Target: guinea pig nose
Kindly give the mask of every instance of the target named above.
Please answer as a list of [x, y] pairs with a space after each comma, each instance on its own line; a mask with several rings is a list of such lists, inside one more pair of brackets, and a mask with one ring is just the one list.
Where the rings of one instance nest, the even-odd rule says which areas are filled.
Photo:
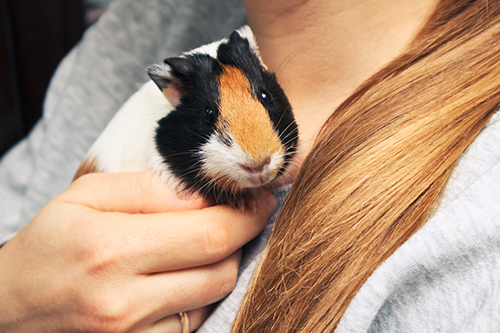
[[265, 168], [269, 166], [271, 161], [270, 157], [266, 157], [264, 160], [259, 163], [244, 163], [240, 164], [241, 168], [250, 174], [262, 172]]

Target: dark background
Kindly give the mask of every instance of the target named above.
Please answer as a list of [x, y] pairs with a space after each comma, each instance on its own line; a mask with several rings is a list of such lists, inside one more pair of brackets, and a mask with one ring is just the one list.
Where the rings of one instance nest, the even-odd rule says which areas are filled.
[[45, 92], [51, 77], [58, 63], [71, 48], [79, 41], [86, 26], [85, 17], [85, 10], [83, 0], [0, 0], [0, 133], [0, 156], [16, 142], [27, 134], [40, 116]]

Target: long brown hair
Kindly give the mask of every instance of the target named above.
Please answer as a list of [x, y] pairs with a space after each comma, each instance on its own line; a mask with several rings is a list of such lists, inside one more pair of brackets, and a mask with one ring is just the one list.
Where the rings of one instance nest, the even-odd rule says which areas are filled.
[[264, 257], [253, 279], [233, 327], [233, 332], [330, 332], [335, 329], [351, 300], [374, 270], [426, 222], [435, 208], [448, 179], [459, 158], [495, 111], [500, 101], [500, 1], [442, 0], [407, 50], [366, 82], [334, 112], [324, 126], [310, 154], [306, 159], [278, 217]]

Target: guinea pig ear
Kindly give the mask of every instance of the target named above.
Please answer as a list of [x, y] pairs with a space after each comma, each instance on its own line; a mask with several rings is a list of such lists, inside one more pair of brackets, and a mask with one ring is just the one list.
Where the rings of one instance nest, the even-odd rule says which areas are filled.
[[230, 42], [233, 43], [244, 43], [248, 45], [249, 43], [247, 39], [242, 37], [238, 30], [236, 30], [232, 32], [229, 38]]
[[222, 43], [219, 47], [217, 51], [217, 57], [220, 62], [224, 64], [231, 64], [235, 60], [243, 56], [247, 56], [250, 48], [249, 43], [247, 39], [242, 37], [237, 31], [233, 31], [226, 43]]
[[188, 59], [178, 57], [165, 59], [164, 64], [156, 64], [149, 67], [147, 71], [149, 76], [157, 85], [167, 99], [174, 107], [180, 104], [180, 100], [185, 93], [181, 87], [182, 78], [188, 75], [191, 70], [192, 72], [191, 64]]
[[[248, 28], [249, 36], [242, 36], [238, 30], [234, 31], [230, 36], [227, 42], [220, 45], [217, 51], [217, 58], [221, 64], [232, 65], [243, 69], [247, 74], [253, 73], [260, 70], [261, 66], [261, 61], [258, 54], [257, 48], [252, 44], [255, 44], [250, 30]], [[246, 32], [246, 30], [242, 30], [242, 34]]]
[[164, 60], [164, 63], [169, 66], [170, 66], [175, 76], [176, 76], [180, 78], [189, 76], [195, 71], [193, 62], [189, 59], [182, 57], [172, 57]]

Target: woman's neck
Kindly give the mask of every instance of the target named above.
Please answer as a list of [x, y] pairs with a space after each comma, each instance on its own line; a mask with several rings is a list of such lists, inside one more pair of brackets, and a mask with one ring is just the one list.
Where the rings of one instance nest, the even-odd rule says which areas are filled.
[[403, 51], [430, 14], [435, 4], [436, 0], [409, 0], [405, 1], [389, 0], [334, 0], [330, 1], [318, 0], [243, 0], [248, 12], [249, 22], [255, 35], [264, 62], [272, 70], [276, 72], [280, 83], [290, 99], [297, 121], [304, 150], [308, 151], [320, 127], [337, 106], [349, 96], [365, 80]]

